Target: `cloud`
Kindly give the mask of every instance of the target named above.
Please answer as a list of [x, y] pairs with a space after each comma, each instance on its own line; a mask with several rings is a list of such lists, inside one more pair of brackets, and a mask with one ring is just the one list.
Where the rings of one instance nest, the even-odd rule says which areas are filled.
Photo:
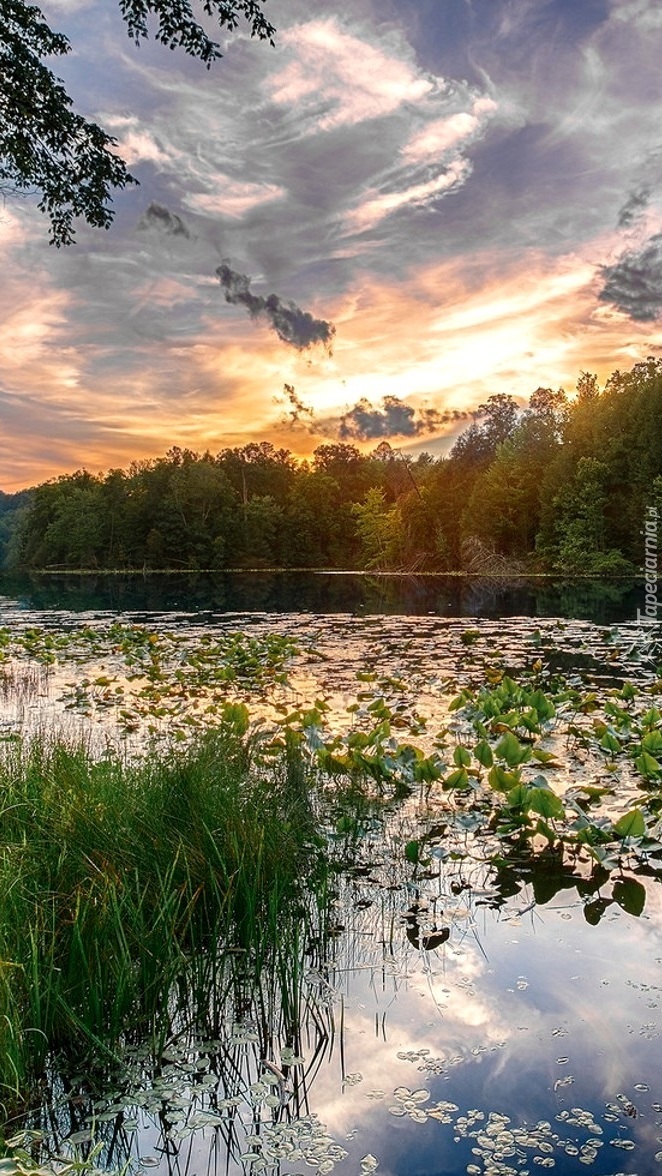
[[402, 190], [383, 193], [367, 193], [365, 202], [348, 214], [347, 223], [352, 230], [363, 231], [373, 228], [380, 220], [402, 208], [423, 207], [436, 198], [462, 185], [470, 173], [470, 167], [466, 160], [454, 160], [447, 169], [433, 179], [407, 187]]
[[617, 21], [624, 22], [631, 22], [645, 32], [658, 31], [662, 26], [662, 11], [650, 4], [650, 0], [613, 0], [612, 18]]
[[647, 187], [641, 187], [631, 192], [619, 211], [617, 222], [618, 228], [630, 228], [641, 216], [647, 208], [650, 202], [651, 194], [651, 189]]
[[[283, 417], [282, 423], [291, 425], [304, 424], [310, 431], [313, 427], [312, 423], [314, 416], [314, 409], [305, 403], [297, 394], [293, 385], [285, 382], [282, 397], [275, 397], [275, 402], [290, 405]], [[308, 417], [308, 422], [302, 421], [302, 417]]]
[[166, 173], [173, 170], [177, 164], [176, 156], [171, 155], [172, 149], [166, 127], [159, 128], [148, 118], [142, 112], [138, 114], [119, 111], [112, 104], [109, 108], [98, 110], [97, 117], [100, 124], [110, 132], [117, 141], [116, 151], [131, 169], [144, 164], [152, 165], [152, 169], [156, 172]]
[[605, 279], [604, 285], [598, 296], [601, 301], [610, 303], [623, 313], [636, 322], [650, 322], [662, 317], [662, 232], [653, 236], [637, 251], [624, 252], [613, 266], [601, 266], [601, 272]]
[[436, 432], [449, 423], [468, 419], [474, 414], [458, 410], [445, 410], [441, 412], [433, 408], [416, 409], [392, 394], [383, 398], [381, 408], [375, 406], [364, 397], [350, 410], [341, 417], [338, 428], [339, 439], [365, 441], [393, 436], [404, 437], [415, 437]]
[[152, 201], [140, 219], [137, 226], [139, 230], [155, 229], [162, 234], [168, 236], [182, 236], [191, 240], [191, 233], [180, 216], [170, 211], [167, 207]]
[[218, 191], [211, 193], [207, 192], [189, 194], [186, 198], [187, 205], [196, 212], [212, 215], [219, 215], [239, 219], [258, 206], [281, 199], [286, 195], [286, 190], [283, 186], [274, 184], [260, 184], [249, 182], [238, 182], [220, 174], [217, 177]]
[[330, 350], [336, 329], [332, 323], [316, 318], [308, 312], [301, 309], [292, 301], [285, 302], [277, 295], [272, 293], [264, 297], [253, 294], [250, 289], [251, 278], [232, 269], [226, 259], [216, 270], [221, 285], [225, 292], [225, 298], [228, 303], [244, 305], [252, 318], [265, 317], [282, 341], [301, 351], [321, 342], [326, 349]]
[[433, 162], [446, 153], [457, 149], [459, 145], [472, 139], [484, 129], [485, 119], [496, 112], [497, 104], [492, 98], [482, 97], [474, 101], [470, 111], [460, 111], [445, 117], [433, 119], [412, 137], [402, 150], [402, 155], [411, 163], [416, 164]]
[[293, 52], [293, 57], [282, 69], [267, 80], [265, 86], [274, 105], [296, 110], [298, 126], [307, 129], [311, 122], [317, 131], [328, 131], [390, 114], [405, 104], [416, 104], [435, 90], [435, 80], [423, 74], [412, 64], [387, 45], [372, 44], [366, 38], [347, 31], [337, 18], [302, 23], [282, 33], [278, 42]]

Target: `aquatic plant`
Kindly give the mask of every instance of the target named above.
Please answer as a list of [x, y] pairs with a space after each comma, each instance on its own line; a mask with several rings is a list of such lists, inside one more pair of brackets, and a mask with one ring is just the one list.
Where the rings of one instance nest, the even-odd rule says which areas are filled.
[[23, 1096], [55, 1051], [93, 1056], [100, 1062], [111, 1060], [123, 1035], [139, 1028], [165, 1041], [192, 984], [202, 993], [212, 977], [220, 977], [227, 954], [241, 960], [246, 984], [283, 943], [305, 937], [311, 909], [325, 904], [326, 875], [309, 794], [298, 775], [283, 765], [268, 771], [253, 764], [242, 709], [236, 707], [215, 731], [188, 748], [130, 764], [112, 752], [95, 760], [84, 746], [39, 740], [5, 745], [0, 760], [0, 1083], [6, 1105]]

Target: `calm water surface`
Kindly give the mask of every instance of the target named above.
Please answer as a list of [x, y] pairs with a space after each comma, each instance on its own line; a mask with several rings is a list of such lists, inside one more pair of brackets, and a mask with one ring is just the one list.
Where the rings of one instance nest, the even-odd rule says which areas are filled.
[[[139, 1049], [127, 1055], [125, 1078], [93, 1105], [58, 1088], [48, 1113], [56, 1150], [66, 1155], [71, 1137], [91, 1126], [106, 1141], [105, 1164], [129, 1161], [133, 1172], [217, 1173], [381, 1173], [392, 1176], [530, 1176], [549, 1167], [563, 1176], [587, 1171], [606, 1176], [662, 1172], [662, 891], [657, 870], [629, 870], [597, 887], [552, 854], [529, 863], [496, 862], [480, 833], [443, 793], [432, 791], [373, 806], [346, 852], [333, 907], [334, 927], [322, 953], [299, 960], [300, 1037], [294, 1044], [303, 1061], [289, 1066], [281, 1011], [269, 1003], [218, 1010], [213, 1040], [191, 1032], [174, 1042], [163, 1072], [154, 1074]], [[652, 681], [655, 665], [641, 656], [635, 617], [644, 590], [622, 585], [492, 585], [439, 577], [420, 579], [256, 574], [239, 577], [13, 581], [0, 584], [0, 627], [72, 629], [81, 624], [104, 627], [115, 617], [188, 636], [233, 630], [291, 635], [302, 644], [287, 688], [304, 704], [322, 692], [341, 717], [359, 688], [356, 671], [381, 673], [405, 685], [391, 691], [406, 715], [422, 711], [432, 724], [445, 716], [442, 694], [484, 672], [486, 650], [513, 672], [540, 656], [550, 666], [603, 690], [623, 680]], [[67, 711], [61, 697], [71, 666], [48, 671], [20, 701], [5, 698], [5, 729], [39, 720], [108, 724], [107, 708], [90, 705], [85, 716]], [[412, 839], [425, 839], [429, 855], [425, 868], [408, 860], [403, 848]], [[329, 810], [320, 817], [333, 838], [334, 814]], [[286, 1072], [284, 1088], [264, 1060]]]

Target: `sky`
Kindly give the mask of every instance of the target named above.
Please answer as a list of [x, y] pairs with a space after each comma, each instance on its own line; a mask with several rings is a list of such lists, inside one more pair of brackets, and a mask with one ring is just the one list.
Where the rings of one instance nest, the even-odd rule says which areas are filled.
[[662, 132], [659, 60], [662, 49], [662, 8], [656, 0], [316, 0], [267, 0], [265, 11], [277, 30], [274, 47], [250, 38], [246, 27], [222, 39], [224, 57], [210, 68], [156, 44], [130, 42], [115, 3], [98, 0], [49, 0], [42, 7], [51, 27], [67, 34], [74, 52], [54, 64], [81, 111], [111, 131], [139, 184], [114, 196], [115, 220], [109, 232], [78, 225], [76, 245], [57, 250], [48, 244], [49, 224], [32, 199], [7, 195], [0, 207], [0, 488], [9, 492], [83, 467], [96, 473], [162, 454], [173, 445], [211, 452], [266, 439], [304, 458], [319, 444], [346, 441], [367, 452], [384, 440], [406, 452], [443, 453], [490, 395], [509, 392], [521, 403], [539, 386], [574, 390], [580, 371], [593, 371], [600, 380], [662, 350]]

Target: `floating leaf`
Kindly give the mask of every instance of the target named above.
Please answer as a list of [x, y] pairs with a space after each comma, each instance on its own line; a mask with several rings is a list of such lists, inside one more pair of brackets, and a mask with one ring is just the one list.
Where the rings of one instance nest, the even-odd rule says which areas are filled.
[[642, 883], [632, 878], [623, 878], [616, 881], [613, 887], [613, 897], [618, 906], [627, 913], [638, 918], [644, 910], [646, 899], [646, 890]]
[[599, 898], [585, 904], [583, 910], [585, 920], [592, 926], [597, 926], [604, 914], [611, 904], [611, 900]]

